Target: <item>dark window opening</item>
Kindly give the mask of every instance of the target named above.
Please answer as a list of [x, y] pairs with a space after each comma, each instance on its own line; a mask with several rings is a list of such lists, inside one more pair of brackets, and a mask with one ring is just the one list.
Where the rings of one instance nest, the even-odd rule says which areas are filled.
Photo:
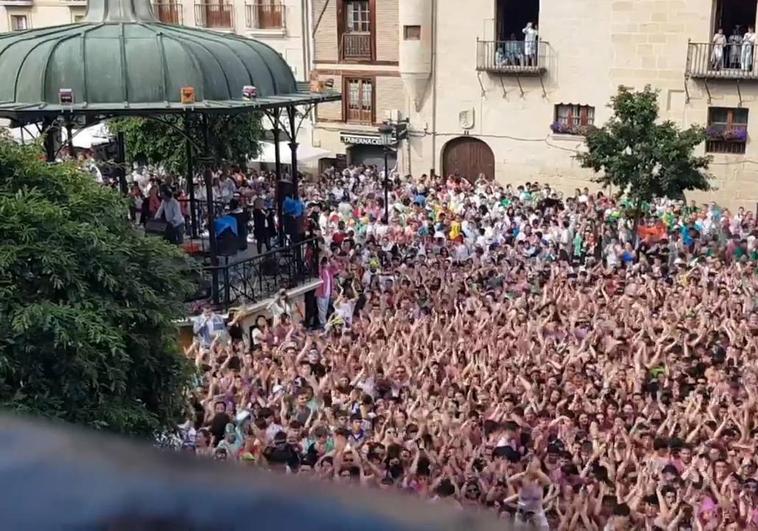
[[362, 33], [370, 32], [371, 28], [370, 19], [370, 8], [368, 0], [348, 0], [345, 4], [346, 21], [345, 22], [345, 31], [349, 33]]
[[421, 40], [421, 26], [417, 25], [404, 25], [404, 40]]
[[713, 34], [715, 34], [720, 28], [727, 37], [733, 34], [736, 29], [738, 35], [743, 36], [747, 31], [749, 27], [755, 27], [757, 2], [753, 0], [716, 0]]
[[529, 22], [535, 29], [538, 27], [539, 9], [539, 0], [497, 0], [496, 9], [496, 39], [500, 41], [516, 40], [519, 41], [524, 40], [524, 30]]

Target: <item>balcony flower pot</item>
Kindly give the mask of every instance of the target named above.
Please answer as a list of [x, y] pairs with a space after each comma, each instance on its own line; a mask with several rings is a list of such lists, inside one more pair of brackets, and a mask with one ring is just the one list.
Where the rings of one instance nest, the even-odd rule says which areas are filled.
[[747, 132], [746, 128], [729, 128], [723, 131], [723, 138], [725, 141], [736, 142], [746, 142], [747, 138]]
[[564, 123], [556, 121], [551, 124], [550, 127], [551, 131], [555, 134], [575, 134], [574, 128]]
[[551, 131], [555, 134], [565, 134], [570, 135], [587, 136], [596, 128], [592, 125], [585, 125], [575, 126], [556, 121], [551, 124], [550, 127]]
[[724, 128], [716, 126], [711, 126], [706, 129], [705, 133], [707, 140], [713, 141], [717, 141], [724, 140]]

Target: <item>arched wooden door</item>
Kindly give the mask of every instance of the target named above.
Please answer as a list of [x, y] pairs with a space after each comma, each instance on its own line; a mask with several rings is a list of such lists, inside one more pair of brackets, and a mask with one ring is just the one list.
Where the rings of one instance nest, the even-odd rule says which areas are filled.
[[480, 173], [484, 174], [487, 179], [494, 179], [495, 173], [495, 166], [494, 155], [490, 147], [483, 141], [476, 138], [463, 136], [453, 139], [446, 144], [443, 151], [443, 173], [445, 177], [457, 172], [461, 176], [473, 182], [477, 179]]

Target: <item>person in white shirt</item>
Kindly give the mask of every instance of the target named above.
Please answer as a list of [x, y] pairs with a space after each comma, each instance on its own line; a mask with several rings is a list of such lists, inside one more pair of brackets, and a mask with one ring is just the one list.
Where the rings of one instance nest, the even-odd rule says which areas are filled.
[[273, 324], [275, 327], [280, 322], [283, 315], [293, 316], [293, 306], [289, 299], [288, 295], [285, 289], [281, 289], [274, 298], [272, 302], [267, 306], [267, 310], [269, 310], [272, 316]]
[[462, 240], [454, 247], [453, 256], [454, 261], [458, 263], [462, 263], [466, 261], [470, 256], [468, 248]]
[[193, 319], [193, 333], [203, 347], [208, 348], [212, 344], [213, 340], [217, 335], [225, 333], [227, 329], [223, 318], [213, 312], [212, 308], [207, 304], [203, 309], [203, 313]]
[[170, 190], [167, 188], [162, 191], [163, 200], [154, 217], [156, 219], [160, 219], [163, 215], [168, 225], [166, 231], [166, 237], [171, 243], [180, 244], [183, 242], [183, 237], [185, 226], [185, 221], [178, 201], [173, 196]]

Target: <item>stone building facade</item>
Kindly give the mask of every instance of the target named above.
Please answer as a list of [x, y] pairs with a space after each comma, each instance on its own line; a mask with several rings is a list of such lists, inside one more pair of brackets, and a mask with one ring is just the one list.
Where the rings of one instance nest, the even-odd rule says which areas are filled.
[[[314, 145], [327, 149], [337, 155], [337, 159], [328, 162], [340, 165], [363, 162], [383, 165], [383, 152], [376, 127], [383, 121], [397, 118], [408, 105], [403, 83], [399, 72], [398, 38], [399, 32], [398, 17], [400, 0], [313, 0], [314, 73], [320, 80], [328, 80], [343, 93], [343, 102], [319, 105], [315, 120]], [[389, 164], [395, 165], [395, 154], [390, 154]]]
[[[715, 191], [706, 196], [722, 203], [754, 210], [758, 199], [758, 144], [753, 144], [751, 132], [758, 134], [758, 67], [749, 34], [746, 49], [741, 42], [756, 22], [756, 0], [569, 0], [558, 2], [531, 0], [469, 0], [465, 3], [439, 0], [313, 0], [314, 20], [323, 9], [322, 25], [315, 27], [315, 67], [320, 77], [332, 79], [343, 91], [344, 103], [320, 107], [315, 134], [321, 145], [337, 153], [361, 153], [351, 160], [362, 161], [364, 150], [345, 142], [345, 131], [372, 134], [379, 123], [389, 118], [409, 121], [408, 138], [398, 145], [399, 170], [416, 174], [457, 171], [473, 178], [480, 172], [501, 182], [548, 181], [564, 191], [591, 185], [592, 173], [579, 167], [572, 155], [583, 148], [582, 125], [601, 125], [610, 117], [609, 101], [620, 85], [640, 89], [649, 84], [660, 91], [661, 117], [684, 127], [697, 123], [710, 128], [713, 138], [699, 149], [712, 155]], [[347, 5], [354, 3], [368, 5], [375, 55], [364, 61], [348, 61], [340, 55], [340, 37], [345, 31]], [[352, 102], [347, 79], [366, 77], [373, 82], [372, 110], [360, 124], [347, 114], [362, 102]], [[720, 26], [724, 31], [726, 44], [715, 62], [713, 38]], [[528, 44], [524, 30], [530, 21], [537, 33]], [[692, 194], [692, 199], [704, 199], [706, 195]], [[731, 37], [737, 27], [738, 41]]]

